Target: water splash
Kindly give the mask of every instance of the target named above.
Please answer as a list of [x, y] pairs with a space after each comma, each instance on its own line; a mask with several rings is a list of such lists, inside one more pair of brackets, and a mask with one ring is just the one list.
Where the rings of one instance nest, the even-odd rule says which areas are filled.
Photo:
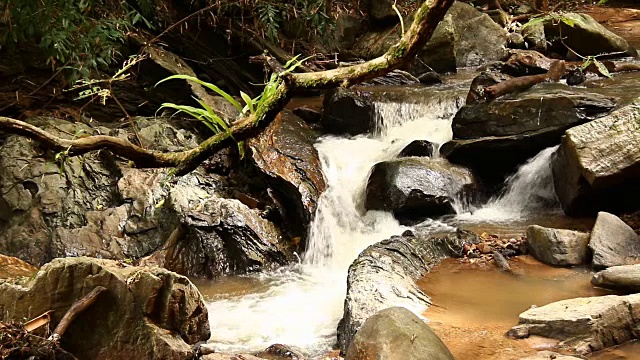
[[559, 146], [555, 146], [544, 149], [520, 167], [517, 172], [507, 179], [504, 191], [499, 195], [489, 200], [487, 204], [471, 214], [467, 214], [463, 216], [478, 221], [486, 220], [493, 221], [520, 220], [538, 213], [546, 213], [553, 209], [558, 209], [558, 202], [555, 192], [551, 164], [551, 158]]
[[348, 267], [361, 251], [376, 242], [402, 232], [407, 228], [399, 224], [390, 213], [375, 211], [364, 212], [363, 204], [364, 192], [370, 169], [378, 162], [393, 158], [410, 142], [417, 139], [430, 141], [440, 144], [451, 139], [451, 120], [467, 91], [454, 91], [435, 97], [431, 101], [420, 104], [376, 103], [378, 125], [373, 135], [344, 138], [330, 136], [322, 138], [316, 146], [320, 155], [328, 188], [320, 198], [315, 218], [310, 227], [308, 249], [301, 264], [273, 274], [260, 275], [271, 284], [266, 291], [208, 303], [212, 333], [211, 341], [218, 350], [231, 352], [258, 350], [274, 343], [283, 343], [303, 348], [314, 356], [323, 353], [335, 343], [336, 326], [342, 315]]

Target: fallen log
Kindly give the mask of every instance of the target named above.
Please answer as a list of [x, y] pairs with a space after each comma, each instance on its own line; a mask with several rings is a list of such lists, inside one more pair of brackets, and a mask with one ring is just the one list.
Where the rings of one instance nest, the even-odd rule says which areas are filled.
[[512, 78], [491, 86], [484, 88], [484, 94], [486, 99], [491, 100], [510, 93], [519, 91], [523, 91], [530, 88], [536, 84], [549, 81], [558, 82], [566, 71], [566, 66], [564, 61], [558, 60], [551, 65], [547, 74], [533, 75]]
[[91, 292], [75, 302], [72, 305], [69, 309], [65, 314], [60, 322], [56, 327], [52, 334], [48, 339], [55, 342], [59, 341], [67, 329], [77, 316], [85, 310], [96, 301], [97, 297], [103, 292], [107, 290], [104, 286], [98, 286], [91, 291]]

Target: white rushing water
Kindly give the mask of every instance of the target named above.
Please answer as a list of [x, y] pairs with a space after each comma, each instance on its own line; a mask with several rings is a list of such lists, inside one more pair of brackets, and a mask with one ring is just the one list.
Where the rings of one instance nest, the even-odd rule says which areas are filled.
[[483, 206], [470, 214], [459, 215], [458, 218], [476, 221], [501, 221], [522, 220], [535, 214], [549, 212], [550, 209], [559, 208], [554, 186], [551, 165], [551, 158], [559, 146], [554, 146], [543, 150], [524, 164], [512, 175], [506, 181], [506, 186], [502, 193], [492, 198]]
[[260, 275], [272, 283], [265, 292], [228, 298], [208, 304], [212, 335], [210, 342], [220, 351], [245, 351], [260, 350], [273, 343], [282, 343], [298, 347], [316, 356], [328, 350], [336, 342], [335, 334], [338, 321], [342, 317], [348, 267], [361, 251], [373, 243], [403, 232], [406, 228], [400, 225], [390, 213], [374, 211], [364, 213], [363, 206], [364, 192], [369, 171], [375, 163], [395, 157], [403, 147], [413, 140], [419, 139], [441, 144], [451, 139], [451, 120], [462, 101], [463, 92], [443, 92], [419, 104], [380, 103], [376, 105], [378, 113], [378, 127], [375, 135], [346, 138], [340, 137], [323, 137], [317, 145], [328, 187], [320, 198], [316, 216], [310, 228], [308, 249], [299, 265], [270, 274]]

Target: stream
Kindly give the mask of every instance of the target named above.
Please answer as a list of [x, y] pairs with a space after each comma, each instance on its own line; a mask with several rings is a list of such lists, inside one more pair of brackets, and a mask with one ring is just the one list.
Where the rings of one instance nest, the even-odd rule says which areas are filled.
[[[323, 136], [316, 145], [328, 187], [320, 199], [315, 218], [310, 227], [307, 252], [299, 255], [299, 263], [273, 272], [256, 275], [229, 277], [216, 280], [194, 280], [207, 300], [212, 334], [209, 342], [220, 352], [245, 352], [261, 350], [274, 343], [282, 343], [301, 349], [313, 358], [318, 358], [330, 351], [335, 344], [337, 323], [342, 317], [348, 267], [361, 251], [370, 245], [409, 229], [399, 224], [390, 213], [364, 210], [364, 193], [369, 171], [375, 163], [393, 158], [412, 140], [427, 140], [440, 145], [452, 138], [451, 121], [456, 111], [464, 102], [473, 73], [462, 73], [445, 79], [445, 84], [434, 87], [375, 88], [375, 97], [388, 100], [376, 102], [377, 124], [374, 134], [351, 137]], [[436, 228], [455, 226], [478, 232], [486, 232], [503, 236], [522, 236], [527, 224], [579, 229], [590, 229], [594, 219], [569, 219], [563, 216], [555, 197], [551, 175], [550, 160], [555, 148], [544, 150], [521, 167], [507, 182], [505, 191], [483, 204], [456, 204], [457, 215], [440, 220], [427, 220]], [[582, 275], [566, 278], [565, 283], [589, 283], [586, 270]], [[498, 318], [512, 325], [517, 324], [517, 315], [526, 308], [509, 312], [508, 319]], [[535, 291], [542, 292], [546, 286], [542, 282]], [[450, 288], [455, 292], [467, 292], [462, 289]], [[616, 359], [616, 357], [595, 357], [599, 359]], [[391, 99], [404, 99], [400, 102], [388, 101]]]

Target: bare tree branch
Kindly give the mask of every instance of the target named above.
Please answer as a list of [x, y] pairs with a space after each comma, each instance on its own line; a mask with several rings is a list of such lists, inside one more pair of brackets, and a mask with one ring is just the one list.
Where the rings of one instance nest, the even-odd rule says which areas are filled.
[[257, 112], [234, 123], [228, 131], [217, 134], [204, 141], [196, 148], [179, 152], [161, 152], [145, 149], [120, 138], [98, 135], [71, 140], [58, 137], [30, 124], [14, 119], [0, 117], [0, 131], [21, 135], [41, 142], [45, 147], [58, 151], [65, 151], [68, 156], [76, 156], [92, 151], [104, 149], [131, 161], [138, 167], [176, 167], [175, 175], [183, 175], [193, 170], [216, 151], [237, 141], [241, 141], [254, 135], [261, 129], [267, 126], [285, 106], [297, 90], [325, 89], [339, 86], [348, 87], [383, 75], [409, 63], [428, 41], [454, 0], [426, 0], [416, 12], [412, 25], [400, 41], [389, 49], [384, 55], [361, 64], [326, 71], [303, 73], [292, 73], [283, 75], [283, 82], [276, 91]]

